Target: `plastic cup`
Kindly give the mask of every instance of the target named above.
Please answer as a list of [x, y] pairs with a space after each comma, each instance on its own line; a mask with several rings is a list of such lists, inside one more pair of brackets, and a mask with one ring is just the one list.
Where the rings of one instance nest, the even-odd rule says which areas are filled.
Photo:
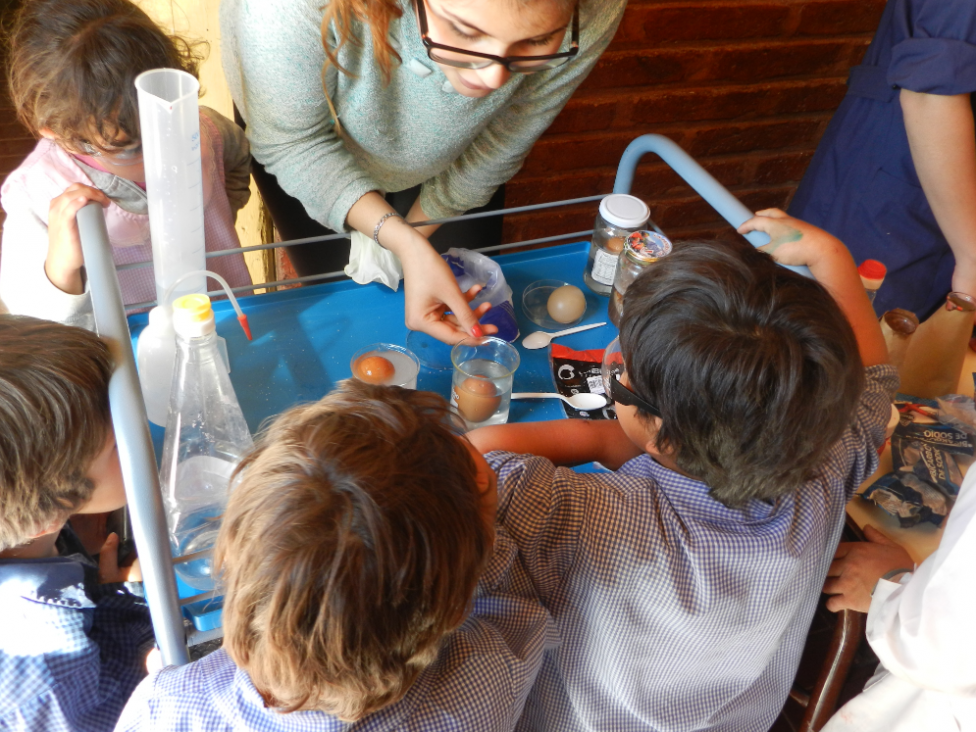
[[452, 383], [451, 404], [462, 418], [469, 430], [482, 426], [507, 422], [509, 412], [514, 374], [520, 363], [520, 357], [516, 348], [506, 341], [491, 336], [475, 339], [465, 339], [453, 347], [451, 357], [454, 369]]
[[[401, 346], [382, 343], [376, 343], [361, 349], [354, 354], [350, 362], [352, 376], [367, 383], [397, 386], [409, 389], [416, 389], [420, 362], [413, 352]], [[388, 368], [392, 368], [392, 373], [386, 374]], [[367, 361], [376, 358], [384, 361]]]

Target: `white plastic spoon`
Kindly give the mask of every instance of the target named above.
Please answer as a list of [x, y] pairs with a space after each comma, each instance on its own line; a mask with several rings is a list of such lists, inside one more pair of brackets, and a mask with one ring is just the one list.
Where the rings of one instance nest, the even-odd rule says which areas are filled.
[[607, 402], [606, 398], [602, 394], [584, 393], [580, 393], [567, 397], [557, 393], [512, 393], [511, 398], [516, 399], [547, 398], [558, 398], [565, 402], [577, 410], [593, 410], [602, 408], [606, 406]]
[[606, 325], [606, 322], [599, 323], [580, 326], [552, 333], [541, 331], [534, 332], [526, 336], [523, 340], [522, 344], [524, 348], [531, 350], [545, 348], [553, 338], [559, 337]]

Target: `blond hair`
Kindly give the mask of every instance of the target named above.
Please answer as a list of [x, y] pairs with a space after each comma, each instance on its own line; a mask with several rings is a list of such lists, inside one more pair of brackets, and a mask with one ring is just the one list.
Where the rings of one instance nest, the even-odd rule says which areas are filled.
[[95, 457], [101, 452], [111, 427], [107, 388], [113, 367], [108, 348], [93, 332], [26, 316], [0, 315], [0, 551], [26, 543], [31, 537], [57, 521], [64, 521], [90, 499], [94, 487], [86, 475]]
[[288, 711], [321, 710], [344, 720], [355, 720], [401, 699], [421, 670], [435, 659], [442, 637], [462, 622], [491, 548], [490, 528], [482, 521], [474, 461], [450, 426], [448, 405], [436, 394], [348, 381], [320, 402], [291, 409], [274, 422], [239, 468], [240, 484], [233, 490], [215, 549], [215, 565], [225, 590], [224, 645], [237, 665], [246, 670], [268, 703]]

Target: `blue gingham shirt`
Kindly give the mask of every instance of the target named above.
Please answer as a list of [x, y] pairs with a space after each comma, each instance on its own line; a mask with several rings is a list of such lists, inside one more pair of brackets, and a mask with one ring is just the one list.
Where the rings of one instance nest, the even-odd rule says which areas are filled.
[[[118, 722], [118, 732], [142, 732], [152, 730], [172, 732], [312, 732], [408, 730], [417, 732], [454, 731], [512, 731], [541, 666], [544, 653], [559, 641], [551, 616], [531, 593], [531, 584], [527, 581], [515, 546], [503, 529], [499, 529], [491, 562], [481, 580], [471, 614], [460, 628], [447, 637], [435, 662], [424, 670], [401, 700], [355, 723], [343, 722], [319, 710], [282, 713], [267, 707], [245, 670], [238, 668], [223, 649], [183, 667], [168, 667], [146, 679], [136, 690]], [[503, 581], [507, 588], [504, 592], [495, 591]]]
[[59, 549], [80, 552], [47, 559], [0, 559], [0, 730], [22, 730], [26, 732], [98, 732], [112, 730], [131, 692], [145, 675], [145, 657], [153, 642], [152, 627], [145, 601], [129, 593], [123, 584], [98, 584], [97, 568], [67, 529], [59, 540]]
[[[786, 700], [828, 567], [841, 532], [846, 504], [862, 481], [874, 471], [897, 380], [893, 367], [867, 368], [867, 385], [850, 429], [832, 449], [817, 478], [771, 504], [754, 500], [742, 510], [729, 509], [707, 495], [707, 485], [664, 468], [645, 454], [627, 463], [615, 474], [578, 474], [541, 458], [497, 452], [486, 457], [499, 476], [499, 520], [519, 546], [525, 568], [559, 628], [561, 644], [548, 654], [517, 729], [546, 731], [603, 730], [618, 732], [657, 730], [766, 731]], [[816, 425], [797, 425], [796, 429], [816, 429]]]

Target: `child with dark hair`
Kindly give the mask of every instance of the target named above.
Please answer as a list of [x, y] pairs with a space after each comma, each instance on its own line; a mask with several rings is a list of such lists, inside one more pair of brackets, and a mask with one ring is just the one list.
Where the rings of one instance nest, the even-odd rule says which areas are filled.
[[112, 730], [130, 693], [145, 675], [144, 661], [154, 639], [147, 607], [122, 581], [127, 573], [116, 568], [118, 537], [112, 533], [102, 548], [97, 566], [65, 523], [71, 515], [101, 513], [118, 509], [126, 503], [109, 409], [108, 386], [113, 366], [107, 345], [90, 331], [23, 316], [0, 315], [0, 610], [0, 729], [44, 732]]
[[231, 494], [214, 553], [224, 592], [224, 648], [188, 666], [164, 669], [138, 687], [120, 720], [118, 730], [359, 730], [512, 730], [555, 630], [524, 577], [515, 592], [491, 593], [500, 578], [518, 576], [517, 552], [504, 531], [494, 529], [496, 491], [494, 473], [455, 427], [447, 403], [435, 394], [347, 381], [318, 403], [293, 408], [276, 419], [238, 470], [240, 483]]
[[[561, 645], [548, 654], [518, 728], [526, 730], [766, 730], [782, 708], [796, 671], [812, 615], [843, 524], [846, 504], [862, 481], [874, 471], [897, 380], [878, 325], [852, 259], [841, 241], [773, 209], [759, 214], [740, 229], [766, 231], [773, 237], [764, 254], [744, 243], [694, 242], [676, 244], [673, 253], [642, 274], [626, 292], [618, 353], [613, 343], [605, 360], [605, 383], [619, 420], [516, 424], [478, 429], [469, 436], [499, 475], [499, 522], [514, 538], [537, 592], [560, 628]], [[578, 474], [561, 466], [595, 460], [619, 469], [609, 474]], [[776, 265], [809, 265], [816, 282]], [[489, 451], [515, 449], [542, 457]]]
[[[10, 311], [93, 329], [91, 305], [82, 274], [83, 259], [75, 219], [78, 210], [92, 200], [102, 204], [116, 265], [151, 261], [152, 255], [135, 77], [154, 68], [180, 69], [196, 74], [199, 57], [185, 40], [165, 35], [142, 10], [128, 0], [26, 0], [14, 18], [9, 35], [8, 79], [12, 101], [22, 123], [42, 139], [24, 162], [7, 177], [0, 192], [0, 201], [6, 213], [0, 260], [0, 294]], [[243, 131], [218, 113], [201, 107], [200, 119], [206, 251], [239, 248], [233, 219], [249, 197], [250, 153]], [[150, 266], [119, 271], [124, 304], [130, 305], [156, 299], [154, 269]], [[210, 259], [207, 265], [237, 287], [252, 282], [241, 254]]]

